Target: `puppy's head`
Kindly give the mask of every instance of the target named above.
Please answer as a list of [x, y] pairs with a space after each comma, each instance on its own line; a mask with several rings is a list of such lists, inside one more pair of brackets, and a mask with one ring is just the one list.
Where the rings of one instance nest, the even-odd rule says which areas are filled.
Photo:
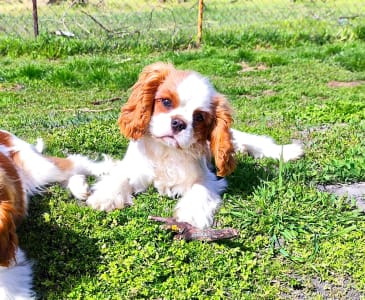
[[234, 150], [231, 140], [230, 128], [232, 121], [232, 115], [230, 107], [225, 97], [217, 93], [208, 80], [196, 72], [176, 70], [171, 64], [161, 63], [156, 63], [146, 67], [142, 72], [137, 82], [133, 87], [130, 98], [122, 109], [119, 119], [119, 124], [121, 131], [127, 138], [139, 139], [146, 133], [167, 146], [194, 152], [194, 149], [200, 149], [209, 143], [211, 151], [215, 161], [218, 176], [226, 176], [235, 169]]

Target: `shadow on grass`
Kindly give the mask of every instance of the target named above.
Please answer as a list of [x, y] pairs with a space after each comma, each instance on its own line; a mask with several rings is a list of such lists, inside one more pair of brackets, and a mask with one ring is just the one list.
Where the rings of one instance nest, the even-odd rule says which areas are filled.
[[[46, 194], [41, 196], [33, 197], [30, 202], [28, 218], [24, 221], [19, 229], [19, 234], [21, 245], [28, 257], [34, 261], [34, 276], [35, 290], [39, 299], [54, 299], [68, 295], [88, 277], [92, 277], [99, 272], [100, 259], [103, 255], [100, 251], [100, 239], [89, 237], [87, 228], [76, 229], [74, 225], [77, 220], [77, 216], [58, 214], [54, 215], [50, 206], [50, 197], [58, 197], [53, 192], [52, 196]], [[257, 187], [264, 181], [272, 180], [277, 175], [278, 162], [269, 160], [258, 161], [248, 157], [239, 158], [236, 171], [227, 178], [229, 185], [227, 192], [233, 196], [245, 197], [252, 194]], [[246, 250], [250, 249], [238, 240], [226, 240], [217, 242], [231, 248], [240, 248]], [[123, 224], [127, 217], [127, 213], [118, 213], [119, 217], [110, 217], [110, 222], [117, 218], [119, 224]], [[150, 204], [146, 203], [144, 209], [150, 209]], [[141, 237], [142, 232], [135, 233]], [[68, 216], [73, 220], [67, 220]], [[154, 200], [152, 207], [156, 204]], [[123, 235], [118, 240], [123, 239]]]
[[34, 281], [34, 289], [37, 295], [37, 299], [49, 299], [54, 298], [54, 295], [67, 295], [75, 285], [85, 276], [93, 276], [97, 270], [99, 258], [101, 254], [97, 246], [97, 240], [67, 228], [67, 224], [59, 224], [53, 219], [48, 221], [45, 213], [50, 211], [48, 207], [49, 196], [35, 196], [31, 199], [28, 211], [28, 218], [24, 220], [19, 229], [19, 236], [21, 247], [25, 252], [28, 258], [33, 261]]
[[227, 177], [228, 184], [228, 188], [226, 192], [232, 195], [246, 196], [252, 194], [257, 186], [259, 186], [262, 182], [266, 181], [270, 181], [278, 176], [278, 171], [279, 165], [278, 161], [266, 159], [264, 160], [256, 160], [250, 157], [245, 157], [243, 158], [239, 158], [238, 160], [236, 169], [233, 174]]

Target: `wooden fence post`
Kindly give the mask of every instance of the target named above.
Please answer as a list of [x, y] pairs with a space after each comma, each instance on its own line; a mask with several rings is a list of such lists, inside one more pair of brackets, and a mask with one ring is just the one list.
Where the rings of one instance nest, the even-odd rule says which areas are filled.
[[198, 19], [198, 25], [197, 42], [197, 47], [200, 47], [202, 39], [202, 35], [203, 19], [203, 13], [204, 5], [203, 0], [199, 0], [199, 4]]
[[37, 38], [39, 34], [38, 21], [37, 4], [37, 0], [32, 0], [33, 6], [33, 24], [34, 32], [34, 36]]

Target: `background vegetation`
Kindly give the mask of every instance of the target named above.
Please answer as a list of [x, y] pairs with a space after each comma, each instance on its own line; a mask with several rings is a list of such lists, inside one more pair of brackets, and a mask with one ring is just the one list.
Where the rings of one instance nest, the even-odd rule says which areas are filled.
[[[359, 182], [365, 180], [365, 7], [359, 1], [300, 1], [212, 1], [205, 2], [204, 44], [201, 49], [194, 49], [196, 13], [196, 2], [157, 4], [152, 8], [142, 1], [135, 1], [123, 10], [112, 1], [98, 1], [105, 5], [100, 11], [91, 2], [85, 6], [54, 5], [42, 7], [41, 36], [36, 40], [16, 28], [30, 20], [24, 7], [2, 1], [0, 17], [7, 25], [0, 39], [0, 127], [10, 131], [32, 143], [40, 135], [46, 140], [48, 154], [64, 156], [70, 153], [82, 153], [97, 159], [103, 153], [121, 159], [128, 143], [119, 133], [116, 123], [120, 107], [128, 97], [129, 89], [144, 66], [159, 60], [172, 62], [179, 68], [196, 70], [209, 77], [217, 89], [228, 96], [235, 110], [235, 128], [249, 132], [273, 136], [279, 143], [287, 143], [294, 139], [304, 142], [306, 155], [303, 159], [282, 165], [270, 159], [254, 160], [249, 157], [239, 157], [238, 169], [228, 179], [230, 186], [224, 196], [225, 202], [216, 219], [216, 227], [233, 227], [240, 230], [240, 237], [227, 243], [173, 242], [171, 235], [147, 219], [148, 215], [170, 216], [176, 200], [161, 197], [152, 189], [137, 196], [133, 207], [109, 213], [95, 211], [78, 202], [59, 186], [51, 186], [43, 195], [33, 197], [29, 209], [29, 216], [20, 229], [21, 246], [34, 262], [34, 288], [41, 299], [129, 299], [134, 298], [167, 299], [239, 299], [304, 298], [361, 299], [365, 291], [365, 228], [364, 215], [352, 202], [318, 190], [318, 184]], [[59, 26], [47, 27], [45, 21], [54, 19], [55, 13], [75, 19], [75, 24], [93, 24], [88, 34], [80, 26], [72, 27], [65, 17], [67, 29], [77, 34], [73, 39], [54, 35]], [[110, 35], [92, 20], [90, 14], [113, 31]], [[121, 24], [128, 30], [126, 35], [117, 35], [115, 29]]]

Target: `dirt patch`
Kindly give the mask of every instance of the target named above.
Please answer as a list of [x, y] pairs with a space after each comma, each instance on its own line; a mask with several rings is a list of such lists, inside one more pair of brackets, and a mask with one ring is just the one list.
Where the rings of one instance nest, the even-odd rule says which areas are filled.
[[353, 285], [349, 279], [343, 279], [339, 278], [336, 284], [324, 281], [322, 281], [318, 278], [314, 278], [312, 281], [313, 286], [324, 299], [349, 299], [353, 300], [362, 299], [362, 294], [353, 287]]
[[365, 211], [365, 182], [358, 182], [360, 183], [345, 184], [323, 185], [319, 185], [318, 188], [319, 190], [334, 194], [341, 197], [344, 196], [348, 197], [350, 200], [354, 198], [356, 206], [363, 211]]
[[265, 96], [273, 96], [277, 94], [275, 91], [271, 90], [266, 90], [261, 93]]
[[290, 287], [288, 292], [281, 295], [281, 298], [286, 299], [293, 299], [297, 300], [302, 299], [313, 299], [319, 296], [323, 299], [337, 299], [354, 300], [358, 300], [362, 299], [364, 295], [360, 292], [354, 288], [354, 285], [352, 279], [341, 276], [337, 276], [335, 282], [324, 281], [317, 277], [311, 278], [305, 276], [293, 275], [290, 276], [295, 280], [296, 284], [292, 287]]
[[245, 62], [241, 62], [240, 64], [242, 68], [241, 72], [259, 71], [263, 71], [269, 69], [265, 64], [261, 63], [255, 66], [251, 66]]
[[12, 85], [6, 84], [0, 84], [0, 91], [19, 91], [24, 89], [24, 86], [20, 84], [10, 84]]
[[[341, 128], [348, 127], [349, 125], [350, 124], [343, 123], [339, 123], [335, 125], [323, 125], [311, 127], [299, 131], [299, 133], [302, 138], [303, 139], [311, 141], [312, 139], [312, 135], [315, 134], [321, 133], [325, 133], [330, 130], [338, 130]], [[311, 143], [312, 142], [309, 142], [309, 146]]]
[[322, 281], [318, 278], [312, 279], [312, 283], [314, 287], [321, 296], [325, 299], [349, 299], [353, 300], [362, 299], [362, 295], [360, 292], [353, 288], [353, 283], [348, 279], [338, 278], [337, 283], [333, 283]]
[[348, 82], [336, 81], [331, 81], [328, 83], [328, 87], [334, 88], [347, 87], [354, 87], [359, 86], [365, 84], [365, 81], [352, 81]]

